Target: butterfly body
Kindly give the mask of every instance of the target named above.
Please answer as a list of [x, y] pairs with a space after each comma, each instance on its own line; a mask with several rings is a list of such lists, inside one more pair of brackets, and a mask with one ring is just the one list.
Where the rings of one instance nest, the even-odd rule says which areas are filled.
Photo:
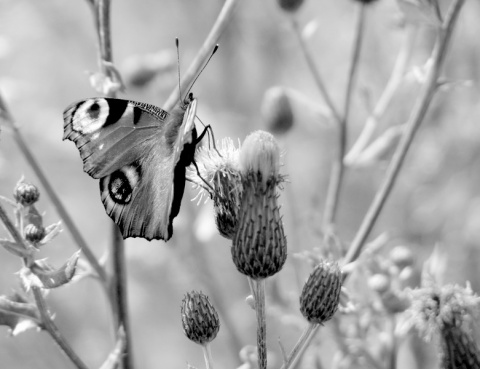
[[69, 139], [75, 143], [83, 160], [83, 168], [89, 175], [100, 180], [101, 198], [107, 213], [119, 227], [124, 237], [142, 237], [148, 239], [161, 239], [168, 240], [172, 234], [172, 221], [179, 211], [185, 185], [185, 168], [193, 162], [197, 138], [197, 134], [194, 124], [196, 109], [196, 100], [189, 96], [188, 100], [176, 106], [171, 113], [149, 104], [126, 100], [103, 98], [91, 98], [73, 104], [64, 111], [64, 139]]

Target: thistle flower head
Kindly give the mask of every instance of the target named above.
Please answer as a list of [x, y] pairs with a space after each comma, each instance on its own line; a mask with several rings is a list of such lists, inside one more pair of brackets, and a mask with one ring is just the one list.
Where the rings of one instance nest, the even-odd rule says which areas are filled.
[[309, 322], [313, 323], [322, 324], [331, 319], [337, 310], [340, 299], [340, 295], [342, 283], [342, 278], [340, 270], [337, 263], [328, 261], [321, 261], [314, 269], [308, 278], [303, 288], [300, 298], [300, 309], [302, 314]]
[[233, 244], [231, 249], [233, 262], [239, 271], [253, 279], [261, 279], [271, 276], [280, 271], [286, 261], [287, 253], [286, 239], [280, 214], [280, 207], [278, 203], [277, 187], [282, 182], [282, 178], [279, 174], [280, 158], [278, 145], [271, 134], [261, 131], [256, 131], [246, 138], [240, 152], [240, 167], [243, 191], [238, 214], [238, 224], [233, 239]]
[[200, 292], [192, 291], [191, 293], [187, 293], [182, 301], [181, 310], [182, 324], [184, 332], [188, 339], [198, 344], [204, 345], [212, 341], [216, 336], [220, 328], [220, 324], [218, 314], [206, 295]]
[[[239, 168], [238, 153], [238, 149], [234, 145], [232, 140], [227, 138], [221, 141], [217, 150], [200, 148], [196, 154], [196, 160], [199, 168], [200, 174], [205, 181], [210, 184], [214, 191], [204, 185], [203, 181], [196, 172], [190, 172], [196, 183], [203, 191], [208, 191], [209, 196], [213, 199], [217, 227], [221, 235], [229, 239], [233, 238], [236, 227], [238, 210], [243, 189]], [[200, 197], [204, 196], [204, 192], [200, 192]]]
[[38, 201], [40, 194], [38, 188], [32, 184], [25, 182], [21, 179], [17, 184], [14, 190], [14, 197], [17, 202], [23, 206], [29, 206], [33, 204]]

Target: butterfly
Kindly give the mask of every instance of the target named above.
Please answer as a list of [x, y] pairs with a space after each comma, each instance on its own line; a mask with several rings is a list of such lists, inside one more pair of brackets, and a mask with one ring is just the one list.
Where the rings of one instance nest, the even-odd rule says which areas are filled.
[[92, 177], [100, 180], [100, 193], [106, 212], [119, 227], [123, 237], [141, 237], [148, 240], [157, 239], [169, 240], [173, 234], [172, 221], [178, 215], [184, 191], [186, 176], [186, 169], [194, 160], [195, 149], [203, 134], [198, 137], [194, 122], [197, 106], [197, 101], [190, 92], [187, 98], [180, 102], [170, 113], [153, 105], [134, 101], [110, 98], [90, 98], [71, 104], [64, 112], [64, 138], [74, 142], [83, 160], [83, 170]]

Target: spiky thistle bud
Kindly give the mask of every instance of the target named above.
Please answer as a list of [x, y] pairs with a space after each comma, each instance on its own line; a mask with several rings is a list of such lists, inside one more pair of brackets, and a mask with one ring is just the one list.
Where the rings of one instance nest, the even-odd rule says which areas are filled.
[[280, 271], [286, 261], [287, 253], [287, 246], [278, 201], [277, 187], [283, 178], [279, 175], [280, 159], [279, 147], [272, 135], [263, 131], [255, 131], [244, 140], [239, 156], [243, 190], [238, 217], [238, 225], [234, 236], [231, 251], [234, 264], [240, 272], [254, 279], [262, 279], [273, 275]]
[[480, 368], [480, 349], [473, 338], [471, 332], [472, 321], [479, 315], [480, 297], [474, 294], [469, 285], [465, 288], [457, 285], [450, 285], [440, 286], [430, 283], [430, 285], [410, 291], [411, 305], [406, 312], [406, 326], [414, 326], [426, 341], [431, 341], [433, 336], [438, 336], [442, 339], [440, 349], [442, 368], [447, 369]]
[[27, 225], [24, 230], [26, 240], [34, 244], [36, 244], [42, 240], [45, 236], [46, 232], [44, 227], [40, 225], [36, 225], [32, 223]]
[[290, 12], [294, 12], [298, 10], [303, 3], [303, 0], [276, 0], [278, 1], [278, 5], [285, 11]]
[[267, 130], [276, 134], [283, 134], [290, 130], [294, 123], [294, 116], [292, 108], [292, 104], [285, 88], [277, 86], [271, 88], [265, 93], [262, 104], [262, 117]]
[[331, 319], [337, 310], [339, 302], [342, 283], [342, 275], [337, 263], [328, 261], [321, 261], [314, 269], [308, 278], [303, 288], [300, 298], [300, 309], [303, 316], [311, 323], [322, 324]]
[[14, 190], [14, 197], [17, 202], [23, 206], [29, 206], [33, 204], [38, 201], [40, 194], [38, 188], [32, 184], [24, 182], [21, 179], [17, 184]]
[[[200, 199], [204, 194], [204, 190], [208, 192], [209, 196], [212, 198], [215, 212], [215, 221], [220, 234], [228, 239], [232, 239], [237, 226], [237, 215], [240, 204], [240, 200], [243, 190], [241, 177], [239, 169], [238, 150], [234, 145], [232, 140], [227, 138], [219, 142], [218, 148], [209, 149], [201, 148], [196, 152], [196, 160], [200, 174], [195, 171], [190, 171], [189, 175], [201, 189], [199, 195]], [[207, 182], [211, 188], [206, 187]]]
[[204, 345], [212, 341], [216, 336], [220, 328], [220, 324], [218, 314], [206, 295], [200, 292], [192, 291], [191, 293], [187, 293], [182, 301], [181, 310], [181, 314], [183, 330], [188, 339], [200, 345]]

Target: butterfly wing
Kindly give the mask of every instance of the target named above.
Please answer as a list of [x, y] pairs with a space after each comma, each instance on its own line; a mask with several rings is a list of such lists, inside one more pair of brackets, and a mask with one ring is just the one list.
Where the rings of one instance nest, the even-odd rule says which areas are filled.
[[64, 111], [64, 134], [63, 139], [69, 139], [76, 144], [84, 163], [84, 171], [94, 178], [101, 178], [137, 160], [143, 154], [139, 148], [162, 128], [168, 116], [167, 112], [152, 105], [127, 100], [104, 98], [91, 98], [73, 104]]
[[193, 159], [196, 136], [194, 121], [196, 110], [196, 100], [192, 100], [187, 107], [177, 107], [169, 114], [155, 106], [126, 100], [96, 98], [84, 100], [67, 108], [64, 114], [64, 139], [74, 140], [84, 162], [84, 170], [95, 178], [100, 178], [100, 187], [101, 197], [107, 213], [119, 227], [124, 237], [142, 237], [148, 239], [161, 239], [168, 240], [172, 234], [172, 221], [179, 211], [185, 183], [185, 167], [189, 165]]

